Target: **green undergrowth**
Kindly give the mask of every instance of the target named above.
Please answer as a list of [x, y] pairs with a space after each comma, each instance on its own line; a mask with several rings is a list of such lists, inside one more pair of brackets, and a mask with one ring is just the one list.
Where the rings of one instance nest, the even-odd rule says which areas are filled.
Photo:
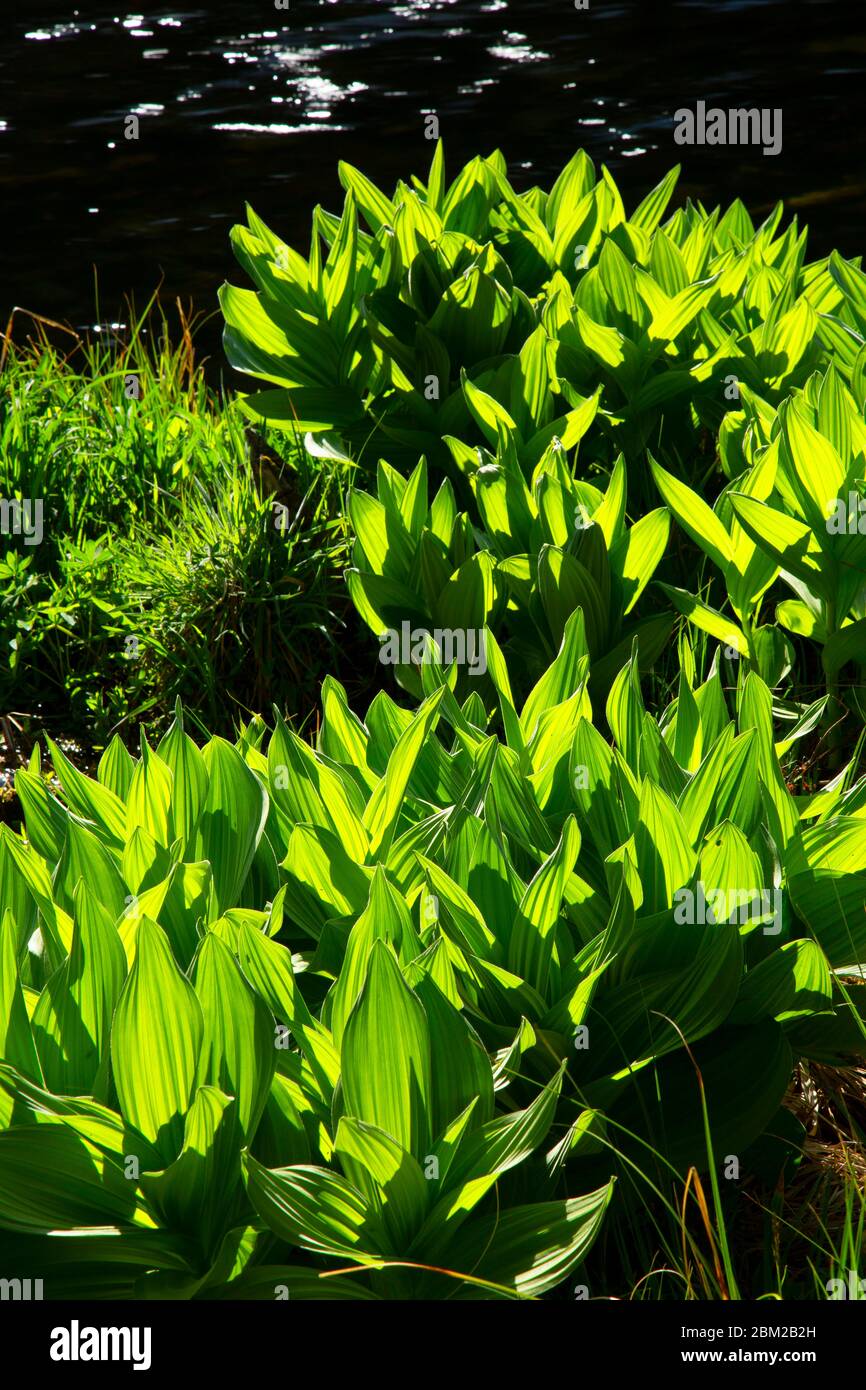
[[[293, 716], [309, 713], [325, 663], [336, 664], [349, 609], [340, 582], [346, 535], [340, 507], [347, 471], [311, 457], [284, 433], [276, 446], [267, 431], [253, 431], [219, 389], [210, 384], [194, 346], [199, 324], [179, 311], [176, 323], [152, 304], [117, 341], [56, 338], [41, 324], [26, 342], [6, 338], [0, 379], [0, 497], [31, 503], [17, 527], [11, 514], [0, 538], [0, 705], [34, 728], [41, 722], [99, 743], [132, 718], [158, 723], [178, 694], [214, 728], [230, 730], [237, 715], [279, 698]], [[41, 536], [36, 537], [36, 502], [41, 502]]]

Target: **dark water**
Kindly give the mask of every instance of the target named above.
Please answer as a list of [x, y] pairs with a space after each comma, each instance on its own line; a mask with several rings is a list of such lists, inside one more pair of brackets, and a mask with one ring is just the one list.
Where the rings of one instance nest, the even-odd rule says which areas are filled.
[[[307, 244], [312, 205], [340, 206], [337, 159], [348, 159], [387, 187], [427, 168], [433, 147], [424, 137], [424, 112], [438, 114], [451, 174], [474, 153], [501, 147], [517, 187], [547, 182], [580, 144], [612, 170], [632, 205], [677, 159], [685, 165], [680, 189], [713, 204], [739, 195], [758, 214], [782, 197], [812, 228], [811, 255], [837, 246], [849, 257], [863, 251], [866, 202], [864, 91], [866, 8], [863, 4], [760, 0], [611, 3], [595, 0], [582, 12], [569, 0], [327, 0], [290, 0], [289, 10], [277, 10], [272, 0], [212, 1], [198, 7], [142, 6], [134, 12], [97, 2], [70, 8], [48, 0], [2, 1], [3, 34], [0, 61], [0, 317], [15, 304], [81, 325], [94, 320], [93, 266], [97, 268], [103, 321], [113, 317], [125, 290], [144, 300], [163, 275], [165, 296], [193, 296], [199, 307], [213, 309], [217, 285], [234, 271], [227, 236], [246, 199], [292, 243]], [[783, 149], [773, 158], [754, 148], [679, 148], [673, 141], [673, 111], [697, 101], [783, 109]], [[140, 139], [123, 138], [127, 115], [139, 116]]]

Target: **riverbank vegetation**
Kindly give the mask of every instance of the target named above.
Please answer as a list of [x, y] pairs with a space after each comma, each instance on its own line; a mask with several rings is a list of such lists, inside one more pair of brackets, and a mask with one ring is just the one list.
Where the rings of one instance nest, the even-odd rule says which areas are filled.
[[44, 1276], [48, 1296], [223, 1298], [803, 1298], [844, 1296], [861, 1258], [864, 1223], [866, 875], [866, 277], [840, 254], [808, 262], [806, 233], [777, 209], [757, 228], [744, 207], [673, 206], [676, 170], [628, 211], [612, 177], [579, 152], [549, 189], [514, 190], [501, 154], [474, 160], [449, 183], [439, 145], [429, 173], [386, 194], [346, 165], [342, 211], [315, 210], [309, 256], [287, 245], [250, 210], [232, 245], [254, 288], [223, 289], [226, 357], [257, 389], [228, 397], [208, 383], [186, 317], [176, 338], [149, 315], [112, 348], [5, 341], [1, 428], [7, 498], [43, 500], [43, 537], [6, 536], [3, 699], [37, 733], [42, 710], [88, 729], [96, 757], [86, 772], [56, 737], [29, 739], [15, 781], [20, 819], [0, 828], [0, 1227], [20, 1266]]

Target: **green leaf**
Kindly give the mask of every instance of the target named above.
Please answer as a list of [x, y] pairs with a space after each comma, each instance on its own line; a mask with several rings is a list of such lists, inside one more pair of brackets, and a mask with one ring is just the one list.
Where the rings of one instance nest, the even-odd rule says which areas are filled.
[[138, 1194], [136, 1184], [125, 1179], [123, 1168], [61, 1122], [19, 1126], [0, 1132], [0, 1224], [4, 1229], [29, 1233], [69, 1231], [82, 1227], [153, 1227], [154, 1223]]
[[569, 817], [565, 823], [560, 841], [553, 853], [547, 858], [527, 888], [519, 907], [510, 936], [507, 964], [509, 969], [521, 975], [542, 995], [546, 995], [554, 957], [556, 927], [567, 883], [575, 865], [581, 842], [580, 832], [573, 817]]
[[42, 1081], [42, 1073], [33, 1037], [17, 966], [17, 931], [11, 911], [7, 908], [0, 923], [0, 1056], [37, 1081]]
[[204, 747], [203, 758], [209, 781], [191, 853], [196, 860], [209, 860], [213, 874], [213, 886], [218, 914], [238, 904], [239, 895], [248, 874], [267, 818], [268, 798], [263, 786], [234, 747], [221, 738], [214, 738]]
[[834, 446], [809, 422], [804, 413], [791, 401], [784, 413], [784, 436], [793, 466], [793, 474], [790, 479], [799, 497], [804, 516], [818, 533], [825, 528], [830, 509], [844, 489], [846, 470]]
[[156, 923], [145, 917], [138, 925], [135, 961], [117, 1004], [111, 1033], [111, 1062], [120, 1108], [125, 1118], [151, 1140], [168, 1163], [176, 1157], [182, 1141], [184, 1118], [198, 1082], [204, 1025], [201, 1007], [192, 986], [176, 967], [166, 936]]
[[585, 1258], [596, 1239], [613, 1192], [612, 1180], [608, 1185], [580, 1197], [516, 1207], [475, 1220], [457, 1235], [449, 1251], [449, 1264], [453, 1268], [510, 1288], [521, 1297], [537, 1298], [564, 1281]]
[[668, 584], [659, 582], [659, 586], [679, 610], [696, 626], [743, 656], [749, 656], [748, 639], [740, 627], [734, 621], [686, 591]]
[[685, 484], [661, 467], [650, 454], [649, 458], [652, 474], [660, 493], [681, 527], [724, 573], [734, 561], [734, 553], [730, 538], [722, 523], [708, 505]]
[[667, 509], [661, 508], [648, 513], [635, 523], [613, 547], [610, 554], [610, 567], [620, 584], [620, 600], [624, 616], [631, 612], [656, 569], [667, 548], [670, 530], [670, 517]]
[[58, 747], [50, 738], [46, 738], [56, 773], [71, 809], [83, 819], [93, 823], [95, 832], [104, 841], [119, 846], [125, 842], [127, 811], [122, 800], [106, 787], [78, 772]]
[[382, 1129], [416, 1157], [422, 1157], [429, 1151], [430, 1133], [431, 1062], [429, 1029], [423, 1006], [403, 980], [393, 950], [380, 939], [371, 949], [366, 983], [346, 1025], [342, 1043], [342, 1082], [346, 1113]]
[[160, 1173], [142, 1175], [141, 1186], [148, 1200], [168, 1228], [185, 1232], [202, 1244], [205, 1250], [213, 1252], [231, 1217], [234, 1191], [240, 1180], [239, 1150], [235, 1141], [236, 1130], [232, 1122], [234, 1101], [212, 1086], [200, 1086], [186, 1116], [183, 1146], [176, 1160]]
[[230, 950], [213, 932], [207, 932], [194, 963], [193, 984], [203, 1013], [204, 1033], [199, 1062], [199, 1079], [235, 1098], [237, 1119], [244, 1143], [251, 1142], [268, 1095], [276, 1063], [275, 1038], [272, 1014], [265, 1004], [246, 982]]
[[344, 161], [340, 161], [338, 168], [340, 181], [346, 190], [352, 193], [372, 232], [376, 234], [384, 224], [393, 227], [396, 214], [395, 206], [361, 171]]
[[651, 234], [656, 230], [667, 207], [676, 185], [681, 169], [681, 165], [675, 165], [643, 199], [631, 215], [629, 221], [634, 225]]
[[326, 1029], [314, 1020], [295, 984], [292, 957], [287, 948], [268, 938], [247, 923], [242, 923], [238, 936], [238, 955], [243, 972], [276, 1018], [286, 1023], [296, 1037], [324, 1093], [329, 1094], [338, 1080], [340, 1069], [339, 1056]]
[[351, 1183], [324, 1168], [302, 1165], [273, 1170], [266, 1169], [249, 1154], [244, 1154], [242, 1163], [247, 1192], [254, 1209], [270, 1229], [283, 1241], [320, 1254], [350, 1259], [362, 1263], [388, 1251], [388, 1239], [378, 1214]]
[[[39, 855], [51, 864], [56, 864], [61, 855], [67, 827], [68, 811], [56, 797], [50, 793], [41, 774], [19, 769], [15, 775], [15, 789], [23, 810], [28, 840]], [[0, 849], [0, 856], [5, 856], [7, 851]]]
[[804, 581], [819, 595], [827, 597], [829, 580], [822, 575], [820, 550], [811, 527], [779, 510], [744, 494], [729, 491], [728, 496], [741, 525], [757, 546], [771, 556], [780, 567]]
[[811, 1016], [829, 1009], [832, 1005], [832, 976], [824, 954], [815, 943], [807, 940], [799, 940], [783, 944], [747, 973], [729, 1020], [733, 1024], [754, 1023], [766, 1018], [774, 1018], [780, 1021]]
[[465, 1017], [446, 996], [432, 977], [428, 974], [416, 986], [415, 993], [422, 1003], [428, 1021], [431, 1060], [430, 1083], [431, 1134], [438, 1135], [474, 1101], [472, 1125], [482, 1124], [491, 1118], [493, 1113], [493, 1075], [489, 1059], [480, 1038]]
[[204, 758], [192, 739], [184, 732], [182, 709], [178, 699], [174, 720], [158, 747], [158, 755], [172, 775], [169, 833], [170, 842], [181, 840], [181, 858], [185, 858], [187, 849], [193, 842], [207, 794], [208, 776]]
[[373, 874], [367, 905], [354, 924], [349, 934], [340, 971], [329, 1000], [331, 1028], [336, 1048], [340, 1048], [346, 1023], [361, 993], [367, 977], [371, 951], [376, 940], [391, 944], [402, 964], [406, 964], [420, 954], [421, 945], [404, 900], [391, 884], [383, 867], [379, 864]]
[[408, 1248], [426, 1212], [429, 1188], [419, 1163], [388, 1134], [376, 1127], [342, 1115], [337, 1129], [334, 1150], [348, 1179], [365, 1197], [372, 1208], [379, 1212], [394, 1249], [400, 1253]]
[[673, 904], [675, 891], [689, 882], [696, 867], [696, 859], [690, 844], [684, 819], [670, 798], [650, 781], [645, 779], [641, 791], [639, 818], [635, 831], [635, 852], [644, 893], [644, 911], [650, 913], [661, 911]]
[[561, 1088], [563, 1069], [559, 1069], [526, 1108], [491, 1120], [465, 1136], [447, 1176], [450, 1189], [480, 1178], [501, 1174], [525, 1161], [543, 1143], [553, 1121]]
[[432, 735], [438, 719], [439, 708], [446, 690], [443, 686], [420, 706], [414, 719], [399, 738], [389, 758], [386, 771], [369, 800], [362, 822], [370, 834], [370, 853], [386, 856], [398, 825], [408, 784], [426, 742]]
[[866, 617], [849, 623], [839, 629], [827, 638], [822, 653], [822, 664], [829, 679], [833, 680], [848, 662], [855, 662], [862, 668], [866, 663]]
[[66, 911], [71, 910], [74, 892], [82, 877], [99, 903], [105, 908], [113, 922], [121, 915], [126, 903], [125, 886], [114, 858], [96, 836], [74, 816], [69, 816], [66, 841], [54, 878], [54, 895], [58, 904]]
[[368, 838], [359, 818], [363, 803], [357, 792], [355, 783], [342, 777], [286, 726], [279, 717], [268, 750], [268, 780], [271, 799], [289, 823], [306, 822], [332, 832], [355, 862], [363, 864], [368, 848]]
[[112, 1017], [126, 977], [126, 956], [111, 915], [101, 904], [84, 879], [79, 880], [75, 893], [74, 931], [69, 957], [47, 981], [33, 1015], [33, 1027], [47, 1088], [64, 1095], [105, 1094], [107, 1087], [109, 1039]]
[[588, 666], [588, 657], [582, 613], [577, 609], [566, 621], [562, 642], [555, 659], [530, 692], [523, 707], [520, 717], [520, 727], [527, 743], [531, 742], [541, 717], [549, 709], [562, 703], [575, 693], [586, 677]]
[[[690, 1164], [705, 1170], [707, 1162], [706, 1134], [701, 1106], [701, 1091], [696, 1068], [700, 1069], [716, 1161], [726, 1154], [741, 1154], [766, 1128], [790, 1083], [792, 1055], [781, 1026], [772, 1021], [754, 1025], [718, 1029], [692, 1046], [690, 1055], [681, 1050], [632, 1080], [629, 1100], [617, 1109], [617, 1117], [622, 1124], [648, 1137], [655, 1147], [684, 1174]], [[731, 1076], [737, 1076], [737, 1084], [732, 1086]]]
[[807, 927], [833, 968], [857, 965], [866, 957], [866, 873], [862, 868], [846, 871], [831, 867], [819, 867], [789, 874], [788, 887], [792, 903], [797, 915]]
[[173, 782], [171, 772], [160, 756], [151, 749], [142, 730], [141, 739], [141, 757], [132, 776], [127, 801], [126, 824], [126, 840], [141, 825], [159, 845], [166, 847], [171, 843], [170, 822]]
[[123, 802], [126, 801], [135, 767], [135, 762], [118, 734], [114, 734], [108, 744], [98, 763], [97, 774], [99, 782]]

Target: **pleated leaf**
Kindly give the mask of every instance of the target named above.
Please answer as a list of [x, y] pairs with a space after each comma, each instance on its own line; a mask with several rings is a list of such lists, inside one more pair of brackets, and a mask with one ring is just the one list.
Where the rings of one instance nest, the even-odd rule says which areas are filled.
[[105, 846], [91, 830], [75, 816], [69, 816], [67, 836], [61, 858], [54, 876], [53, 888], [56, 901], [67, 913], [72, 911], [74, 894], [80, 880], [84, 879], [94, 897], [106, 911], [113, 922], [122, 914], [126, 904], [127, 890], [115, 859]]
[[105, 842], [121, 847], [126, 837], [126, 808], [122, 800], [107, 787], [79, 772], [51, 739], [47, 738], [54, 768], [70, 808], [84, 820], [93, 822], [95, 833]]
[[417, 1160], [381, 1129], [344, 1115], [339, 1122], [335, 1142], [335, 1152], [347, 1178], [366, 1198], [372, 1207], [380, 1213], [384, 1225], [397, 1252], [406, 1252], [425, 1215], [432, 1190]]
[[266, 1169], [250, 1155], [244, 1155], [243, 1167], [248, 1195], [256, 1212], [277, 1236], [290, 1244], [314, 1252], [363, 1262], [389, 1251], [389, 1243], [379, 1215], [353, 1185], [339, 1175], [320, 1167], [300, 1165], [274, 1170]]
[[169, 835], [171, 841], [179, 840], [181, 844], [181, 858], [186, 858], [187, 847], [192, 844], [207, 794], [208, 774], [202, 753], [190, 737], [184, 732], [182, 707], [178, 699], [175, 714], [175, 719], [158, 746], [158, 755], [172, 775], [172, 790], [169, 811]]
[[671, 799], [660, 789], [647, 780], [642, 787], [639, 817], [634, 837], [636, 859], [644, 893], [643, 909], [646, 914], [656, 912], [672, 905], [675, 891], [689, 881], [696, 867], [696, 857], [689, 842], [684, 820]]
[[235, 1189], [240, 1181], [240, 1152], [237, 1142], [237, 1127], [231, 1122], [232, 1100], [214, 1086], [202, 1085], [197, 1092], [185, 1120], [183, 1147], [177, 1159], [159, 1174], [142, 1174], [141, 1186], [148, 1200], [169, 1228], [187, 1233], [202, 1242], [205, 1250], [210, 1250], [231, 1219]]
[[509, 969], [519, 974], [542, 995], [546, 994], [554, 953], [556, 927], [567, 883], [574, 868], [581, 842], [580, 833], [574, 818], [568, 817], [559, 844], [541, 867], [527, 888], [519, 907], [511, 933], [507, 964]]
[[8, 1230], [35, 1233], [119, 1225], [154, 1226], [133, 1182], [126, 1180], [122, 1167], [60, 1122], [21, 1126], [0, 1132], [0, 1225]]
[[115, 1012], [111, 1037], [111, 1063], [120, 1106], [124, 1117], [150, 1140], [169, 1163], [176, 1157], [183, 1137], [183, 1120], [197, 1085], [204, 1034], [203, 1012], [191, 983], [178, 970], [165, 934], [155, 922], [145, 917], [139, 922], [135, 962], [125, 984]]
[[127, 973], [126, 956], [111, 916], [82, 878], [76, 888], [73, 939], [69, 957], [45, 984], [31, 1021], [48, 1089], [66, 1095], [106, 1095], [111, 1021]]
[[832, 1008], [832, 976], [824, 954], [813, 941], [799, 940], [784, 944], [747, 973], [735, 1005], [729, 1017], [730, 1023], [749, 1023], [772, 1017], [780, 1021], [814, 1015]]
[[170, 769], [158, 754], [152, 750], [142, 731], [141, 740], [141, 756], [134, 770], [127, 797], [126, 816], [126, 839], [129, 839], [137, 826], [142, 826], [160, 846], [168, 847], [171, 843], [170, 818], [173, 789], [173, 779]]
[[269, 1091], [276, 1062], [275, 1039], [273, 1018], [267, 1006], [247, 983], [228, 947], [212, 932], [208, 932], [196, 957], [193, 976], [194, 987], [202, 1008], [204, 1033], [200, 1056], [200, 1080], [235, 1098], [237, 1119], [244, 1141], [251, 1142]]
[[430, 1138], [431, 1060], [428, 1022], [422, 1004], [404, 982], [393, 950], [381, 939], [371, 949], [366, 983], [345, 1028], [342, 1044], [342, 1084], [346, 1113], [381, 1128], [417, 1158], [428, 1152]]
[[339, 1055], [327, 1030], [313, 1019], [295, 982], [291, 954], [285, 947], [270, 939], [247, 924], [241, 924], [238, 936], [238, 956], [245, 975], [275, 1017], [290, 1027], [325, 1093], [330, 1094], [340, 1074]]
[[585, 1258], [596, 1239], [613, 1192], [612, 1183], [580, 1197], [510, 1208], [503, 1213], [477, 1218], [459, 1233], [448, 1252], [449, 1267], [512, 1289], [520, 1296], [536, 1298], [563, 1282]]
[[42, 1081], [42, 1075], [18, 971], [17, 958], [17, 930], [11, 911], [7, 908], [0, 922], [0, 1056], [37, 1081]]
[[212, 867], [214, 896], [218, 916], [237, 904], [240, 892], [249, 872], [268, 814], [268, 798], [263, 786], [234, 747], [221, 738], [214, 738], [204, 747], [203, 756], [209, 779], [207, 791], [192, 849], [194, 859], [209, 861]]

